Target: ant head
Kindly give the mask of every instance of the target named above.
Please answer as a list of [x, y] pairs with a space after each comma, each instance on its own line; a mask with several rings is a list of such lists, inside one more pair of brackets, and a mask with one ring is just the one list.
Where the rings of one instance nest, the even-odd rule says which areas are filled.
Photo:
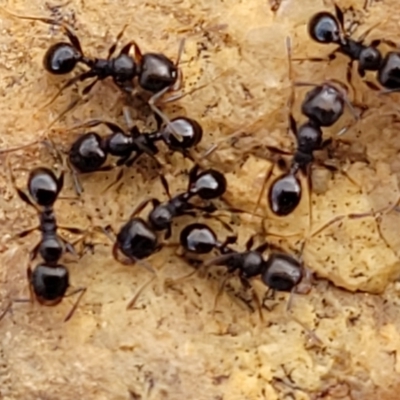
[[82, 57], [81, 53], [70, 43], [65, 42], [61, 42], [53, 45], [49, 48], [45, 54], [43, 62], [44, 67], [48, 72], [52, 74], [59, 75], [70, 73], [75, 67], [77, 63]]
[[211, 169], [207, 169], [196, 176], [195, 180], [191, 184], [190, 188], [190, 192], [197, 195], [201, 198], [205, 200], [209, 200], [217, 198], [221, 196], [225, 193], [227, 185], [226, 179], [224, 175], [218, 171]]
[[152, 254], [155, 253], [159, 246], [157, 236], [156, 234], [146, 222], [140, 218], [134, 218], [125, 223], [117, 235], [117, 244], [122, 253], [127, 257], [131, 259], [142, 259], [146, 258]]
[[39, 248], [39, 252], [41, 256], [46, 263], [53, 265], [60, 259], [64, 250], [64, 246], [62, 241], [56, 236], [52, 235], [44, 238], [41, 242]]
[[262, 280], [269, 288], [280, 291], [290, 291], [299, 284], [303, 276], [303, 269], [301, 265], [297, 260], [290, 256], [285, 254], [272, 254], [266, 262], [264, 270], [261, 275]]
[[123, 53], [112, 59], [112, 63], [113, 75], [118, 83], [122, 83], [132, 81], [135, 77], [137, 73], [137, 65], [134, 59], [127, 54]]
[[291, 172], [287, 174], [279, 177], [272, 183], [268, 193], [268, 199], [269, 205], [273, 213], [279, 216], [286, 216], [293, 212], [299, 204], [301, 199], [302, 191], [301, 185], [299, 179]]
[[340, 27], [338, 21], [334, 15], [328, 12], [319, 12], [313, 16], [309, 22], [308, 27], [308, 32], [311, 38], [315, 41], [321, 43], [340, 43]]
[[[126, 157], [130, 155], [134, 151], [138, 150], [137, 146], [135, 146], [135, 141], [143, 139], [142, 135], [135, 136], [135, 134], [128, 135], [121, 131], [115, 131], [108, 136], [103, 139], [104, 143], [104, 147], [106, 151], [111, 155], [118, 157]], [[134, 132], [134, 129], [131, 130]]]
[[331, 126], [342, 116], [344, 111], [345, 95], [339, 91], [336, 87], [328, 83], [324, 83], [324, 84], [317, 86], [308, 92], [306, 95], [301, 108], [302, 113], [318, 126], [323, 127], [327, 127]]
[[206, 254], [211, 252], [218, 244], [217, 238], [215, 233], [211, 228], [204, 224], [198, 223], [194, 223], [187, 226], [181, 231], [180, 238], [180, 243], [183, 248], [188, 251], [198, 254]]
[[382, 57], [381, 53], [377, 48], [372, 46], [369, 46], [362, 49], [359, 56], [359, 69], [362, 71], [378, 71], [381, 66], [382, 62]]
[[167, 204], [162, 203], [155, 206], [149, 215], [149, 221], [151, 225], [155, 230], [159, 231], [166, 230], [170, 228], [172, 222], [173, 216]]
[[242, 256], [241, 264], [239, 268], [241, 276], [246, 279], [254, 277], [261, 274], [265, 267], [265, 261], [263, 258], [261, 253], [253, 250], [254, 251], [249, 251], [245, 252]]
[[153, 93], [157, 93], [173, 85], [177, 81], [178, 75], [178, 69], [174, 62], [172, 61], [164, 55], [159, 53], [147, 53], [142, 56], [139, 72], [139, 83], [142, 88]]
[[28, 190], [30, 195], [33, 199], [37, 205], [44, 207], [48, 206], [52, 206], [55, 202], [61, 189], [62, 189], [63, 181], [62, 179], [57, 179], [53, 171], [47, 168], [40, 167], [35, 169], [30, 173], [28, 181]]
[[69, 273], [65, 266], [61, 265], [51, 266], [44, 264], [38, 264], [34, 270], [30, 278], [30, 282], [36, 298], [41, 304], [50, 305], [56, 305], [62, 300], [69, 286]]
[[82, 173], [97, 171], [104, 163], [106, 161], [107, 155], [102, 146], [102, 138], [96, 132], [88, 132], [77, 139], [72, 145], [68, 154], [69, 160], [72, 166]]
[[[203, 129], [198, 122], [192, 119], [185, 117], [179, 117], [170, 121], [170, 123], [163, 128], [162, 133], [161, 131], [164, 140], [170, 149], [175, 150], [185, 150], [191, 148], [195, 146], [201, 141], [203, 133]], [[178, 135], [181, 140], [177, 140], [176, 136]]]
[[380, 84], [387, 89], [400, 89], [400, 52], [389, 52], [385, 57], [382, 63], [381, 67], [378, 71], [378, 79]]

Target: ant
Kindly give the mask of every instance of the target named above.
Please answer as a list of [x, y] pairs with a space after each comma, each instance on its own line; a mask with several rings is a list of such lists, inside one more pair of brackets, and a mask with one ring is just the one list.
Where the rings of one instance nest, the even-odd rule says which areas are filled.
[[[366, 71], [377, 71], [377, 80], [384, 88], [389, 89], [383, 93], [393, 92], [400, 90], [400, 53], [396, 51], [389, 52], [383, 57], [377, 46], [384, 43], [393, 48], [399, 48], [394, 42], [386, 39], [380, 39], [374, 40], [367, 46], [363, 43], [366, 37], [376, 25], [367, 30], [358, 40], [354, 40], [346, 34], [344, 27], [344, 18], [342, 10], [335, 3], [335, 12], [336, 16], [328, 12], [319, 12], [312, 17], [308, 25], [308, 31], [311, 38], [315, 41], [324, 44], [334, 43], [340, 46], [326, 57], [329, 61], [333, 60], [338, 52], [348, 56], [350, 59], [347, 70], [347, 78], [349, 82], [351, 81], [352, 65], [354, 61], [358, 61], [358, 72], [361, 77], [364, 77]], [[379, 89], [376, 85], [371, 82], [367, 81], [368, 86], [374, 89]], [[310, 58], [311, 61], [323, 61], [326, 59], [320, 58]]]
[[[54, 213], [53, 206], [59, 195], [63, 187], [64, 178], [63, 173], [57, 178], [53, 171], [44, 167], [38, 167], [30, 172], [27, 186], [29, 195], [16, 186], [15, 179], [11, 172], [11, 177], [12, 183], [15, 188], [20, 199], [37, 210], [39, 218], [39, 225], [19, 233], [17, 237], [21, 238], [38, 229], [41, 233], [41, 239], [31, 252], [29, 260], [33, 261], [39, 253], [43, 261], [35, 266], [33, 272], [29, 264], [27, 274], [30, 290], [41, 305], [54, 306], [60, 303], [64, 297], [69, 296], [73, 294], [80, 293], [79, 297], [65, 319], [65, 321], [71, 318], [78, 305], [79, 302], [87, 288], [76, 289], [73, 293], [66, 295], [66, 292], [69, 287], [69, 273], [67, 267], [58, 263], [65, 250], [73, 254], [76, 254], [72, 245], [60, 237], [57, 233], [57, 223]], [[81, 230], [73, 228], [61, 227], [74, 233], [81, 233]]]
[[[195, 146], [201, 141], [203, 133], [201, 125], [196, 121], [187, 117], [176, 117], [167, 125], [147, 134], [139, 132], [137, 126], [132, 126], [127, 133], [120, 126], [105, 120], [91, 120], [70, 130], [81, 128], [91, 128], [100, 125], [104, 125], [112, 132], [105, 137], [101, 137], [98, 133], [92, 131], [78, 137], [76, 141], [72, 144], [68, 153], [68, 160], [73, 172], [75, 185], [79, 194], [83, 192], [77, 180], [76, 173], [88, 173], [96, 171], [112, 170], [113, 166], [104, 166], [108, 155], [119, 157], [119, 159], [116, 163], [117, 166], [125, 165], [129, 167], [143, 154], [147, 154], [153, 158], [159, 151], [155, 144], [159, 141], [163, 141], [171, 151], [178, 151], [190, 158], [188, 151]], [[130, 119], [124, 107], [124, 113], [129, 123]], [[179, 136], [180, 141], [174, 136], [174, 132]], [[136, 154], [131, 158], [132, 153]]]
[[[60, 26], [66, 35], [69, 42], [58, 42], [50, 46], [44, 55], [43, 64], [46, 71], [54, 75], [64, 75], [72, 72], [80, 62], [90, 69], [83, 72], [67, 81], [47, 105], [52, 103], [65, 89], [76, 83], [95, 78], [92, 82], [83, 89], [82, 94], [87, 96], [98, 81], [111, 77], [116, 85], [124, 91], [130, 93], [133, 89], [133, 80], [137, 78], [139, 86], [152, 94], [148, 102], [152, 110], [168, 124], [168, 119], [156, 106], [156, 101], [169, 91], [177, 92], [180, 88], [182, 75], [179, 69], [179, 65], [184, 46], [184, 39], [180, 44], [177, 58], [174, 62], [161, 53], [142, 53], [136, 41], [130, 41], [115, 55], [116, 48], [127, 26], [125, 25], [109, 49], [107, 58], [92, 58], [85, 55], [78, 37], [68, 25], [53, 19], [42, 17], [22, 16], [12, 13], [5, 9], [0, 8], [5, 12], [15, 18], [38, 21], [51, 25]], [[134, 50], [134, 58], [129, 54], [133, 46]], [[72, 103], [67, 111], [76, 104]], [[166, 100], [169, 102], [173, 98]]]
[[[292, 159], [289, 172], [275, 179], [271, 185], [268, 192], [268, 201], [270, 208], [275, 215], [280, 216], [286, 216], [292, 213], [296, 209], [300, 202], [302, 195], [302, 189], [298, 174], [300, 172], [307, 175], [308, 181], [309, 193], [311, 193], [311, 183], [309, 171], [309, 167], [314, 161], [314, 152], [322, 149], [331, 143], [330, 139], [323, 141], [323, 136], [322, 127], [329, 127], [336, 123], [343, 114], [345, 104], [348, 105], [356, 119], [358, 118], [346, 96], [331, 82], [327, 82], [321, 85], [310, 84], [315, 88], [307, 93], [301, 106], [301, 113], [309, 119], [299, 127], [291, 113], [289, 115], [289, 130], [294, 134], [297, 143], [297, 147]], [[272, 173], [272, 167], [267, 174], [255, 208], [255, 212], [258, 207], [267, 182]], [[289, 64], [291, 66], [291, 50], [290, 43], [288, 40], [287, 45]], [[284, 154], [288, 153], [268, 146], [268, 149]], [[308, 86], [308, 83], [297, 83], [296, 86]], [[291, 108], [293, 101], [293, 94], [289, 102]]]
[[[168, 184], [165, 177], [161, 176], [161, 181], [169, 199], [167, 202], [162, 203], [157, 199], [153, 198], [144, 200], [132, 212], [127, 223], [123, 225], [118, 234], [113, 249], [113, 255], [116, 260], [127, 265], [133, 264], [138, 260], [146, 258], [161, 249], [163, 244], [159, 243], [157, 232], [166, 230], [165, 239], [171, 238], [171, 225], [174, 218], [185, 215], [194, 215], [192, 211], [196, 209], [211, 212], [216, 209], [213, 205], [204, 207], [196, 206], [188, 201], [195, 196], [207, 201], [220, 197], [225, 193], [227, 184], [224, 175], [218, 171], [210, 169], [199, 172], [199, 168], [196, 164], [189, 173], [189, 181], [187, 190], [172, 197], [170, 194]], [[151, 202], [153, 207], [146, 221], [135, 216], [143, 210]], [[121, 260], [118, 254], [120, 250], [127, 259]]]
[[[351, 83], [352, 66], [354, 61], [358, 61], [358, 72], [361, 77], [364, 77], [366, 71], [377, 71], [381, 68], [382, 62], [382, 55], [377, 47], [381, 43], [386, 41], [378, 39], [372, 41], [370, 45], [365, 45], [364, 41], [367, 36], [375, 26], [364, 32], [358, 40], [352, 39], [346, 31], [344, 27], [344, 16], [343, 12], [337, 4], [334, 4], [335, 10], [335, 15], [329, 12], [324, 11], [316, 14], [312, 17], [308, 24], [308, 32], [311, 38], [315, 41], [322, 44], [328, 44], [333, 43], [340, 46], [327, 56], [328, 61], [335, 59], [337, 53], [342, 53], [350, 58], [347, 70], [347, 79]], [[323, 61], [326, 59], [320, 58], [311, 58], [310, 61]]]
[[[279, 291], [292, 292], [295, 290], [306, 275], [305, 269], [300, 262], [279, 247], [266, 242], [254, 248], [254, 235], [250, 237], [245, 246], [246, 250], [241, 252], [232, 249], [228, 244], [233, 244], [237, 241], [237, 236], [228, 236], [224, 242], [219, 241], [215, 233], [209, 226], [199, 223], [194, 223], [187, 226], [181, 231], [180, 238], [180, 243], [184, 250], [196, 254], [205, 254], [210, 253], [213, 249], [217, 249], [221, 254], [210, 260], [203, 263], [203, 267], [207, 268], [214, 265], [221, 266], [226, 266], [229, 274], [237, 272], [242, 283], [245, 287], [249, 287], [248, 280], [257, 276], [260, 276], [263, 283], [270, 289], [274, 291]], [[280, 250], [273, 253], [265, 260], [263, 254], [269, 247]], [[222, 284], [216, 298], [215, 304], [226, 282], [226, 278]], [[257, 303], [260, 307], [259, 299], [253, 294]]]

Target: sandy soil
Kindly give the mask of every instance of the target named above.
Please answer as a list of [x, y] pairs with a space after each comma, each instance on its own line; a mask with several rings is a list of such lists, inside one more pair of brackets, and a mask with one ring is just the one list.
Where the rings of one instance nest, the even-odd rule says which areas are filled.
[[[152, 276], [143, 268], [122, 266], [112, 258], [110, 241], [92, 228], [109, 224], [117, 231], [135, 206], [147, 196], [165, 197], [152, 161], [146, 158], [125, 172], [121, 186], [105, 190], [118, 174], [118, 170], [81, 177], [85, 193], [77, 200], [69, 172], [62, 195], [55, 207], [59, 223], [89, 230], [85, 240], [94, 244], [78, 260], [66, 255], [65, 262], [69, 269], [73, 288], [86, 287], [87, 291], [70, 322], [63, 322], [74, 301], [71, 296], [55, 308], [16, 302], [0, 323], [0, 397], [5, 400], [56, 399], [196, 399], [200, 400], [273, 399], [397, 399], [400, 383], [399, 260], [398, 212], [392, 211], [377, 218], [343, 219], [314, 235], [321, 226], [341, 214], [371, 212], [395, 203], [399, 196], [398, 95], [382, 96], [365, 86], [354, 69], [354, 88], [348, 95], [356, 107], [365, 106], [364, 118], [355, 124], [349, 111], [331, 128], [323, 132], [333, 138], [332, 153], [322, 152], [322, 160], [331, 156], [339, 171], [334, 173], [316, 165], [312, 175], [314, 191], [310, 199], [305, 178], [302, 205], [291, 216], [278, 219], [268, 210], [265, 193], [256, 216], [220, 211], [239, 236], [237, 248], [242, 250], [249, 236], [257, 232], [296, 255], [305, 239], [303, 262], [317, 276], [309, 295], [296, 295], [288, 312], [288, 294], [265, 299], [261, 319], [236, 277], [231, 278], [214, 311], [214, 301], [225, 270], [214, 271], [207, 277], [194, 276], [167, 288], [163, 282], [189, 274], [193, 268], [176, 254], [176, 248], [165, 248], [148, 260], [157, 271], [157, 277], [139, 297], [134, 309], [126, 310], [127, 303]], [[158, 51], [175, 58], [181, 37], [187, 39], [182, 61], [185, 91], [193, 93], [163, 108], [168, 116], [187, 115], [201, 122], [205, 135], [196, 152], [199, 156], [216, 142], [219, 149], [203, 162], [225, 172], [229, 183], [226, 199], [232, 206], [252, 212], [269, 168], [275, 177], [281, 173], [262, 146], [269, 145], [293, 151], [294, 139], [288, 132], [287, 104], [291, 89], [285, 41], [288, 36], [292, 39], [294, 57], [326, 56], [332, 48], [312, 43], [305, 28], [312, 13], [333, 7], [318, 0], [282, 0], [280, 5], [262, 0], [233, 1], [133, 1], [77, 0], [62, 3], [10, 0], [0, 4], [15, 13], [60, 18], [74, 26], [87, 55], [104, 55], [123, 26], [129, 24], [121, 41], [136, 40], [144, 51]], [[49, 106], [43, 107], [67, 78], [49, 76], [41, 66], [45, 49], [63, 36], [47, 24], [16, 19], [0, 12], [0, 38], [1, 150], [49, 138], [64, 152], [79, 133], [66, 132], [67, 128], [91, 118], [105, 118], [125, 126], [122, 108], [128, 101], [109, 80], [96, 85], [89, 99], [48, 129], [49, 124], [78, 96], [78, 87], [67, 90]], [[7, 158], [20, 187], [24, 187], [30, 169], [43, 164], [60, 171], [60, 162], [48, 148], [40, 144], [0, 157], [0, 307], [4, 308], [11, 299], [26, 299], [29, 295], [26, 278], [29, 252], [39, 238], [38, 232], [17, 241], [13, 235], [37, 223], [37, 214], [17, 197], [6, 167]], [[400, 42], [396, 0], [372, 1], [367, 11], [363, 11], [364, 0], [342, 2], [348, 21], [357, 21], [355, 36], [379, 22], [368, 38], [387, 38]], [[340, 57], [330, 63], [293, 62], [293, 80], [318, 83], [330, 78], [346, 82], [346, 58]], [[164, 148], [159, 154], [172, 193], [185, 188], [191, 163], [178, 154], [168, 155]], [[155, 124], [147, 108], [137, 103], [131, 111], [141, 129]], [[296, 88], [294, 117], [301, 122], [300, 105], [308, 88]], [[230, 233], [216, 220], [207, 220], [222, 238]], [[174, 227], [173, 243], [189, 219], [181, 217]], [[235, 132], [247, 133], [233, 147], [227, 138]], [[252, 283], [261, 298], [267, 290], [256, 278]], [[349, 123], [349, 130], [337, 141], [337, 133]], [[254, 144], [262, 148], [255, 155]]]

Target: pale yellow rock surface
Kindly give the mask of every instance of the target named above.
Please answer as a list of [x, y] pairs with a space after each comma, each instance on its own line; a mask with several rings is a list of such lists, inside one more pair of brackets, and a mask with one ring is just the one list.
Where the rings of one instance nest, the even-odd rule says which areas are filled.
[[[399, 215], [395, 210], [378, 218], [343, 219], [314, 235], [320, 227], [339, 215], [376, 211], [396, 202], [399, 197], [398, 95], [381, 96], [366, 87], [354, 72], [355, 93], [350, 92], [351, 99], [368, 107], [365, 118], [353, 125], [341, 139], [347, 143], [334, 145], [334, 158], [341, 173], [313, 172], [314, 191], [310, 206], [305, 178], [303, 202], [292, 216], [281, 219], [271, 216], [264, 193], [255, 217], [245, 214], [231, 216], [232, 227], [239, 236], [237, 248], [242, 249], [249, 236], [257, 232], [292, 252], [297, 251], [305, 239], [304, 263], [317, 277], [309, 294], [294, 296], [290, 312], [286, 311], [289, 296], [283, 293], [264, 301], [263, 320], [237, 296], [244, 291], [233, 277], [213, 314], [214, 300], [225, 270], [212, 277], [193, 277], [166, 289], [164, 280], [184, 276], [193, 270], [170, 248], [165, 248], [149, 259], [159, 276], [140, 296], [133, 310], [125, 310], [129, 299], [152, 277], [143, 267], [124, 267], [113, 260], [109, 241], [101, 235], [93, 234], [94, 250], [86, 252], [80, 260], [66, 257], [73, 288], [87, 287], [87, 291], [71, 321], [62, 323], [74, 300], [69, 297], [55, 308], [18, 302], [0, 322], [0, 396], [1, 400], [71, 399], [100, 400], [145, 399], [254, 400], [321, 399], [330, 400], [399, 399], [400, 367], [399, 259]], [[267, 172], [273, 167], [272, 179], [281, 173], [262, 148], [266, 145], [292, 150], [295, 142], [287, 130], [287, 102], [290, 94], [285, 39], [292, 37], [294, 57], [325, 56], [332, 49], [310, 42], [305, 26], [312, 13], [334, 7], [319, 0], [283, 0], [275, 15], [270, 9], [272, 2], [257, 0], [148, 2], [89, 0], [72, 0], [57, 9], [55, 2], [8, 0], [0, 5], [18, 14], [62, 17], [73, 24], [88, 55], [104, 55], [123, 25], [128, 24], [121, 43], [135, 39], [144, 51], [160, 51], [174, 58], [181, 37], [187, 40], [182, 65], [186, 91], [207, 83], [206, 87], [164, 108], [169, 116], [184, 114], [201, 121], [205, 135], [197, 150], [199, 155], [216, 142], [221, 147], [204, 162], [226, 172], [229, 184], [226, 198], [231, 206], [253, 212]], [[87, 103], [76, 108], [50, 130], [45, 129], [78, 93], [76, 89], [67, 90], [51, 105], [41, 109], [67, 78], [50, 77], [42, 68], [42, 56], [48, 46], [63, 37], [45, 24], [15, 19], [0, 12], [0, 38], [1, 150], [50, 137], [58, 147], [65, 150], [78, 134], [65, 132], [66, 128], [90, 118], [105, 118], [124, 125], [122, 114], [125, 97], [108, 81], [98, 84]], [[85, 192], [80, 200], [75, 200], [71, 177], [67, 172], [63, 197], [55, 206], [59, 224], [82, 227], [111, 224], [117, 231], [136, 204], [149, 195], [166, 198], [150, 160], [144, 159], [125, 173], [122, 187], [103, 192], [118, 171], [88, 175], [81, 179]], [[12, 236], [37, 222], [35, 212], [18, 199], [8, 177], [5, 155], [0, 155], [0, 306], [3, 310], [9, 300], [29, 297], [26, 276], [29, 252], [40, 236], [36, 233], [16, 241]], [[365, 0], [343, 1], [338, 2], [343, 9], [352, 5], [360, 22], [356, 35], [378, 22], [382, 22], [370, 35], [371, 39], [385, 37], [400, 43], [396, 0], [372, 1], [367, 12], [361, 11]], [[42, 164], [60, 169], [47, 147], [38, 145], [11, 154], [9, 160], [19, 186], [25, 185], [29, 169]], [[329, 64], [293, 63], [293, 79], [317, 83], [333, 78], [346, 81], [346, 58], [341, 57]], [[180, 155], [166, 156], [160, 155], [172, 193], [185, 188], [186, 178], [182, 171], [191, 167]], [[328, 138], [353, 121], [348, 110], [342, 119], [325, 133]], [[296, 88], [295, 119], [303, 121], [298, 110], [307, 88]], [[248, 134], [231, 147], [225, 138], [240, 131]], [[137, 113], [140, 128], [153, 122], [146, 112]], [[209, 221], [222, 238], [229, 234], [217, 221]], [[176, 225], [173, 241], [190, 218], [181, 218]], [[252, 281], [260, 297], [267, 291], [259, 280]]]

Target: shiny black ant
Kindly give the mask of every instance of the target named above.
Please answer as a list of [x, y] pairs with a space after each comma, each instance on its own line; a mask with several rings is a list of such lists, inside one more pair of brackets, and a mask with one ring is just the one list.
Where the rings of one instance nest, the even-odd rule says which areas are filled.
[[[189, 181], [187, 190], [172, 197], [169, 192], [168, 183], [162, 175], [161, 181], [169, 198], [167, 202], [162, 203], [157, 199], [153, 198], [144, 200], [132, 212], [127, 223], [122, 226], [116, 238], [113, 249], [113, 255], [116, 260], [127, 265], [134, 264], [137, 260], [141, 260], [160, 250], [164, 244], [160, 243], [158, 239], [158, 231], [166, 231], [165, 240], [171, 236], [171, 225], [175, 217], [186, 215], [193, 215], [193, 210], [202, 210], [208, 212], [214, 211], [215, 207], [211, 205], [203, 207], [192, 204], [188, 201], [196, 196], [203, 200], [208, 201], [219, 197], [223, 195], [226, 189], [226, 180], [223, 174], [213, 169], [210, 169], [199, 172], [199, 168], [196, 164], [191, 170], [189, 174]], [[153, 207], [146, 221], [141, 218], [135, 217], [151, 202]], [[126, 259], [119, 258], [119, 250], [126, 258]]]
[[[270, 290], [277, 291], [293, 292], [307, 274], [301, 262], [289, 255], [279, 247], [266, 242], [254, 248], [254, 241], [255, 235], [250, 237], [245, 246], [246, 250], [241, 252], [232, 249], [229, 245], [236, 243], [237, 236], [229, 236], [222, 242], [218, 239], [216, 234], [210, 227], [205, 224], [199, 223], [194, 223], [187, 226], [181, 231], [180, 238], [180, 243], [185, 252], [197, 254], [207, 254], [216, 249], [221, 254], [214, 258], [203, 263], [203, 268], [208, 268], [212, 266], [225, 266], [229, 274], [237, 272], [242, 283], [245, 287], [249, 287], [248, 280], [255, 277], [260, 276], [261, 280]], [[276, 250], [266, 259], [263, 257], [263, 253], [268, 249]], [[222, 283], [216, 298], [214, 309], [218, 298], [229, 276]], [[257, 303], [261, 314], [260, 302], [253, 291], [253, 296]]]
[[[39, 216], [39, 225], [19, 233], [17, 237], [21, 238], [36, 230], [41, 231], [41, 239], [31, 252], [29, 261], [33, 261], [39, 253], [43, 261], [32, 270], [29, 264], [27, 274], [30, 289], [37, 301], [42, 305], [53, 306], [59, 304], [66, 295], [66, 292], [69, 287], [69, 273], [67, 267], [58, 263], [65, 250], [75, 255], [75, 250], [71, 244], [59, 236], [57, 232], [58, 228], [53, 208], [53, 206], [59, 195], [62, 189], [64, 180], [63, 173], [57, 178], [53, 171], [47, 168], [39, 167], [30, 172], [27, 186], [28, 190], [28, 194], [17, 187], [14, 176], [10, 173], [13, 186], [16, 190], [19, 197], [27, 204], [35, 208]], [[77, 307], [80, 300], [87, 288], [80, 288], [67, 295], [69, 296], [73, 294], [80, 293], [78, 298], [73, 307], [65, 319], [65, 322], [70, 318]], [[61, 227], [74, 233], [82, 233], [80, 229], [65, 227]]]
[[[162, 127], [151, 133], [140, 133], [137, 127], [130, 124], [130, 118], [124, 107], [124, 114], [131, 128], [126, 133], [121, 127], [114, 123], [104, 120], [92, 120], [68, 130], [84, 128], [91, 128], [101, 125], [105, 125], [111, 132], [108, 136], [102, 137], [97, 133], [93, 131], [89, 132], [78, 137], [72, 144], [68, 153], [68, 161], [71, 166], [77, 191], [80, 194], [82, 190], [77, 178], [77, 173], [88, 173], [96, 171], [112, 170], [113, 166], [104, 166], [108, 155], [111, 155], [119, 158], [115, 165], [119, 166], [124, 165], [130, 167], [142, 154], [146, 154], [155, 159], [159, 165], [155, 155], [159, 152], [156, 142], [163, 141], [171, 151], [179, 151], [185, 156], [190, 158], [189, 150], [195, 146], [201, 141], [203, 133], [201, 125], [196, 121], [187, 117], [178, 117], [171, 120], [169, 124]], [[175, 137], [179, 135], [179, 140]], [[116, 179], [119, 180], [122, 176]]]
[[[326, 82], [321, 85], [317, 85], [305, 83], [295, 83], [295, 86], [307, 86], [311, 85], [315, 87], [306, 94], [301, 109], [302, 114], [309, 119], [298, 128], [297, 124], [292, 114], [289, 115], [289, 126], [290, 130], [294, 135], [297, 143], [296, 150], [293, 156], [289, 172], [275, 179], [270, 186], [267, 197], [270, 208], [275, 215], [280, 216], [286, 216], [292, 213], [296, 209], [300, 202], [302, 195], [302, 188], [298, 175], [299, 171], [308, 176], [308, 182], [309, 194], [311, 194], [311, 184], [309, 168], [314, 161], [314, 152], [323, 149], [332, 141], [328, 140], [323, 141], [323, 133], [321, 127], [329, 127], [336, 123], [343, 114], [345, 105], [347, 105], [353, 113], [354, 119], [359, 119], [347, 98], [346, 94], [340, 91], [333, 82]], [[262, 189], [255, 208], [255, 212], [258, 207], [266, 185], [273, 171], [272, 167], [266, 175]], [[291, 50], [290, 41], [288, 40], [287, 45], [289, 64], [291, 66]], [[271, 150], [283, 154], [288, 154], [288, 153], [272, 147], [267, 148]], [[293, 94], [289, 103], [291, 108], [293, 101]]]
[[[365, 45], [364, 41], [367, 36], [375, 26], [364, 32], [358, 40], [354, 40], [349, 36], [344, 27], [344, 16], [343, 12], [337, 4], [335, 4], [335, 15], [329, 12], [324, 11], [316, 14], [312, 17], [308, 24], [308, 32], [311, 38], [315, 41], [322, 44], [335, 44], [340, 46], [326, 57], [330, 61], [334, 59], [337, 53], [342, 53], [350, 58], [347, 71], [347, 78], [350, 83], [351, 81], [353, 61], [358, 61], [358, 72], [361, 77], [364, 77], [366, 71], [378, 71], [382, 64], [382, 55], [377, 46], [383, 42], [388, 42], [381, 40], [373, 40], [369, 46]], [[324, 58], [311, 58], [310, 61], [324, 61]]]
[[[40, 21], [44, 23], [61, 27], [65, 33], [69, 42], [58, 42], [49, 47], [44, 56], [43, 63], [45, 70], [54, 75], [64, 75], [72, 72], [79, 63], [83, 64], [90, 69], [68, 80], [47, 105], [52, 103], [65, 89], [77, 83], [94, 78], [92, 82], [83, 89], [82, 94], [87, 95], [98, 81], [111, 77], [116, 85], [126, 92], [133, 92], [133, 80], [137, 78], [139, 86], [152, 94], [148, 102], [152, 110], [168, 124], [168, 119], [155, 104], [166, 92], [179, 90], [181, 83], [181, 74], [179, 68], [179, 64], [184, 45], [184, 40], [180, 44], [177, 58], [174, 62], [161, 53], [142, 53], [139, 47], [135, 41], [129, 41], [115, 57], [115, 51], [127, 25], [118, 34], [116, 40], [109, 49], [107, 58], [93, 58], [85, 56], [79, 39], [70, 27], [65, 24], [53, 19], [42, 17], [21, 16], [10, 12], [1, 7], [4, 12], [14, 17], [27, 20]], [[128, 55], [134, 47], [134, 57]], [[76, 105], [72, 102], [67, 111]]]

